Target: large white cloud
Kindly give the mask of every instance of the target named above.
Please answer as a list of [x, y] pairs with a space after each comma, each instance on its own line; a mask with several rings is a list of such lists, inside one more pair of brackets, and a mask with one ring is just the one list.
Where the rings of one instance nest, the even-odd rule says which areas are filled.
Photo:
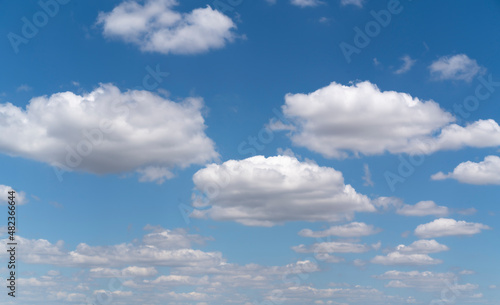
[[126, 0], [114, 8], [111, 12], [99, 14], [98, 21], [103, 27], [103, 32], [106, 37], [117, 38], [138, 45], [141, 50], [158, 52], [166, 54], [170, 53], [179, 54], [191, 54], [205, 52], [209, 50], [221, 48], [233, 40], [235, 35], [232, 30], [236, 28], [235, 23], [229, 17], [210, 7], [195, 9], [188, 13], [179, 13], [173, 9], [179, 2], [175, 0], [146, 0], [143, 5], [135, 1]]
[[198, 207], [204, 207], [210, 205], [209, 209], [192, 211], [191, 217], [209, 217], [216, 220], [231, 220], [245, 225], [256, 226], [271, 226], [288, 221], [336, 221], [352, 218], [355, 212], [374, 212], [375, 210], [369, 198], [356, 192], [352, 186], [344, 184], [343, 174], [332, 168], [319, 166], [310, 162], [301, 162], [294, 157], [281, 155], [273, 157], [256, 156], [242, 160], [231, 160], [221, 164], [211, 164], [195, 173], [193, 178], [197, 191], [194, 195], [193, 206]]
[[447, 174], [440, 172], [430, 177], [434, 180], [455, 179], [463, 183], [479, 185], [500, 185], [500, 157], [492, 155], [487, 157], [482, 161], [477, 163], [470, 161], [464, 162], [460, 164], [451, 172]]
[[[100, 86], [93, 91], [82, 95], [77, 95], [71, 92], [64, 92], [51, 95], [33, 98], [24, 110], [9, 103], [0, 105], [0, 152], [13, 156], [18, 156], [36, 160], [66, 169], [74, 169], [100, 174], [125, 172], [139, 170], [145, 180], [160, 180], [172, 177], [170, 170], [176, 167], [184, 168], [192, 164], [202, 164], [217, 157], [213, 141], [206, 136], [204, 121], [201, 111], [203, 106], [202, 100], [198, 98], [189, 98], [179, 103], [168, 100], [149, 92], [137, 90], [122, 92], [115, 86], [107, 84]], [[153, 169], [160, 169], [161, 174], [152, 175]]]
[[477, 61], [470, 58], [464, 54], [458, 54], [453, 56], [444, 56], [433, 62], [429, 67], [432, 75], [438, 79], [443, 80], [463, 80], [469, 82], [479, 73], [485, 69], [481, 67], [477, 64]]
[[486, 225], [478, 223], [472, 223], [464, 221], [457, 221], [453, 219], [440, 218], [428, 223], [419, 225], [415, 230], [415, 235], [421, 238], [429, 238], [446, 236], [463, 235], [472, 235], [477, 234], [484, 230], [490, 229], [490, 227]]
[[452, 123], [455, 119], [453, 115], [445, 111], [434, 101], [423, 101], [405, 93], [390, 91], [380, 91], [376, 85], [366, 81], [346, 86], [334, 82], [327, 86], [309, 94], [287, 94], [282, 111], [289, 124], [284, 127], [283, 122], [270, 124], [271, 128], [292, 130], [290, 136], [294, 144], [305, 147], [329, 158], [345, 158], [349, 153], [371, 155], [386, 153], [428, 154], [441, 150], [459, 149], [463, 147], [488, 147], [500, 145], [500, 127], [494, 120], [480, 120], [464, 127]]

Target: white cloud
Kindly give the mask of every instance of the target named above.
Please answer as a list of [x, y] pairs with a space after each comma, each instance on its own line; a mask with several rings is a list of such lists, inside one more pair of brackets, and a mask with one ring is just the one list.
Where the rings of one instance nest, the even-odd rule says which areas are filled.
[[397, 212], [398, 214], [408, 216], [426, 216], [431, 215], [438, 216], [447, 216], [449, 213], [449, 209], [443, 206], [439, 206], [432, 201], [421, 201], [414, 205], [409, 205], [405, 204], [398, 209]]
[[369, 198], [356, 192], [351, 186], [345, 184], [342, 173], [332, 168], [319, 166], [311, 162], [300, 162], [294, 157], [281, 155], [273, 157], [256, 156], [242, 160], [230, 160], [222, 164], [211, 164], [195, 173], [193, 180], [197, 190], [193, 195], [193, 206], [198, 207], [212, 206], [204, 210], [195, 210], [190, 216], [195, 217], [209, 217], [216, 220], [228, 220], [251, 226], [271, 226], [288, 221], [338, 221], [352, 218], [355, 212], [374, 212], [375, 210]]
[[454, 150], [466, 147], [491, 147], [500, 146], [500, 126], [493, 120], [480, 120], [469, 124], [464, 127], [451, 123], [456, 119], [453, 115], [445, 111], [434, 101], [423, 101], [404, 93], [389, 91], [382, 91], [372, 83], [366, 81], [346, 86], [334, 83], [309, 94], [286, 94], [282, 112], [289, 122], [281, 122], [291, 131], [289, 135], [294, 144], [319, 153], [328, 158], [341, 158], [349, 156], [349, 153], [369, 155], [383, 154], [383, 152], [417, 154], [429, 154], [441, 150]]
[[124, 1], [108, 13], [100, 12], [97, 23], [103, 25], [103, 33], [106, 37], [118, 38], [130, 43], [136, 44], [143, 51], [149, 51], [162, 53], [187, 54], [201, 53], [214, 49], [220, 49], [235, 38], [233, 31], [236, 27], [235, 23], [228, 17], [220, 12], [209, 7], [195, 9], [188, 13], [181, 13], [172, 9], [179, 4], [176, 0], [146, 0], [143, 5], [133, 1]]
[[364, 164], [364, 176], [361, 178], [365, 181], [364, 184], [366, 186], [374, 186], [374, 182], [372, 181], [372, 177], [370, 169], [368, 165], [369, 164]]
[[[158, 266], [172, 266], [218, 265], [222, 260], [222, 255], [218, 252], [206, 252], [190, 248], [191, 244], [199, 242], [202, 238], [196, 235], [190, 235], [182, 230], [169, 231], [165, 230], [162, 235], [158, 232], [153, 232], [145, 235], [140, 243], [128, 243], [106, 246], [91, 246], [81, 242], [73, 251], [66, 250], [62, 241], [53, 244], [44, 239], [32, 240], [17, 236], [17, 243], [25, 250], [19, 255], [25, 262], [31, 264], [48, 264], [62, 266], [89, 267], [93, 268], [119, 266], [145, 267]], [[123, 274], [141, 273], [144, 269], [126, 269], [119, 271]], [[102, 274], [117, 272], [110, 269], [94, 269]], [[6, 251], [6, 240], [1, 240], [4, 245], [0, 247], [2, 257]]]
[[483, 224], [477, 223], [471, 223], [464, 221], [457, 221], [453, 219], [441, 218], [426, 224], [422, 224], [418, 226], [415, 230], [415, 235], [421, 238], [429, 238], [446, 236], [463, 235], [472, 235], [477, 234], [484, 230], [490, 229], [491, 228]]
[[137, 90], [122, 92], [115, 86], [107, 84], [99, 87], [87, 94], [77, 95], [71, 92], [64, 92], [32, 99], [25, 110], [10, 104], [0, 104], [0, 151], [5, 154], [32, 159], [65, 169], [74, 169], [98, 174], [117, 173], [139, 170], [143, 175], [143, 180], [164, 179], [172, 176], [166, 172], [178, 167], [183, 168], [193, 164], [202, 164], [217, 157], [213, 141], [206, 136], [204, 121], [201, 111], [203, 106], [202, 100], [198, 98], [189, 98], [180, 103], [176, 103], [149, 92]]
[[492, 155], [486, 157], [483, 161], [477, 163], [470, 161], [464, 162], [460, 164], [451, 172], [447, 174], [440, 172], [431, 176], [431, 179], [436, 180], [455, 179], [463, 183], [479, 185], [500, 185], [500, 157]]
[[477, 64], [476, 60], [470, 59], [467, 55], [463, 54], [459, 54], [452, 56], [444, 56], [433, 62], [429, 67], [431, 74], [435, 77], [440, 80], [463, 80], [469, 82], [479, 73], [485, 70]]
[[19, 92], [27, 92], [32, 90], [32, 87], [28, 86], [30, 85], [23, 84], [16, 88], [16, 91]]
[[364, 3], [364, 0], [341, 0], [341, 5], [343, 6], [350, 5], [354, 5], [359, 7], [362, 8]]
[[121, 269], [102, 268], [104, 267], [94, 268], [90, 269], [90, 274], [94, 277], [148, 277], [156, 275], [159, 272], [153, 267], [143, 267], [131, 266], [120, 270]]
[[410, 56], [406, 55], [401, 58], [401, 59], [403, 62], [402, 66], [397, 70], [393, 73], [398, 74], [403, 74], [409, 71], [413, 66], [416, 62], [416, 60], [412, 59]]
[[321, 2], [323, 1], [315, 0], [290, 0], [291, 4], [297, 6], [304, 8], [305, 7], [315, 7], [325, 3]]
[[374, 277], [383, 280], [390, 280], [388, 287], [401, 288], [409, 288], [407, 287], [415, 288], [421, 291], [441, 291], [445, 288], [452, 287], [463, 292], [473, 290], [478, 288], [478, 285], [468, 284], [458, 284], [456, 275], [452, 273], [436, 273], [429, 271], [402, 271], [393, 270], [385, 272], [384, 274]]
[[344, 225], [333, 226], [326, 230], [322, 231], [313, 231], [309, 229], [304, 229], [297, 233], [301, 236], [307, 237], [320, 238], [329, 236], [352, 237], [369, 236], [380, 232], [382, 230], [376, 228], [372, 225], [368, 225], [364, 223], [356, 222]]
[[291, 248], [296, 252], [301, 253], [363, 253], [372, 250], [379, 245], [372, 246], [361, 244], [346, 242], [322, 242], [320, 243], [316, 243], [308, 247], [302, 244]]
[[389, 253], [385, 256], [377, 256], [372, 259], [371, 262], [376, 264], [391, 265], [429, 265], [438, 264], [442, 263], [443, 260], [435, 259], [426, 254], [419, 254], [421, 253], [414, 254], [410, 254], [402, 253], [398, 251]]
[[443, 252], [443, 251], [447, 251], [450, 249], [445, 245], [440, 244], [435, 240], [420, 240], [413, 242], [410, 246], [400, 245], [396, 247], [396, 251], [407, 254], [414, 254], [423, 253], [423, 254]]
[[9, 192], [14, 190], [15, 192], [14, 197], [14, 201], [16, 205], [22, 205], [27, 203], [29, 201], [26, 199], [26, 195], [25, 192], [16, 190], [14, 189], [10, 186], [2, 185], [0, 183], [0, 205], [6, 205], [8, 204], [10, 195]]

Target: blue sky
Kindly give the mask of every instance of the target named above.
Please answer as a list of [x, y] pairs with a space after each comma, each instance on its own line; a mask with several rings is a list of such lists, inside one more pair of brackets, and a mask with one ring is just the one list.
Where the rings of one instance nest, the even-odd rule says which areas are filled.
[[[500, 1], [395, 1], [347, 0], [93, 1], [44, 0], [27, 3], [5, 2], [0, 13], [0, 168], [0, 203], [7, 212], [6, 192], [14, 188], [18, 194], [18, 288], [16, 300], [1, 292], [1, 304], [380, 304], [498, 304], [500, 284], [497, 254], [500, 171], [499, 63], [497, 54], [500, 47]], [[7, 257], [1, 250], [1, 277], [5, 280]], [[5, 223], [1, 225], [3, 238], [7, 237]]]

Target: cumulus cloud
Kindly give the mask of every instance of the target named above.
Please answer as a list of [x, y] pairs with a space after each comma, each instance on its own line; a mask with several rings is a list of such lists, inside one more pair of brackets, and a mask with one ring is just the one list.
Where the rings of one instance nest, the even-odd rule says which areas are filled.
[[376, 244], [372, 246], [367, 245], [348, 242], [323, 242], [319, 243], [316, 243], [308, 247], [302, 244], [291, 248], [296, 252], [301, 253], [361, 253], [369, 251], [375, 249], [373, 248], [378, 248], [379, 244]]
[[178, 5], [178, 0], [146, 0], [143, 4], [128, 0], [121, 3], [108, 13], [100, 12], [97, 23], [102, 25], [104, 37], [117, 38], [136, 45], [143, 51], [159, 52], [165, 54], [171, 53], [176, 54], [192, 54], [205, 52], [214, 49], [219, 49], [234, 40], [235, 35], [233, 31], [236, 27], [235, 23], [229, 17], [210, 7], [195, 9], [188, 13], [175, 12], [174, 7]]
[[291, 4], [297, 6], [304, 8], [305, 7], [315, 7], [325, 3], [321, 2], [323, 1], [315, 0], [290, 0]]
[[422, 224], [418, 226], [415, 230], [414, 234], [421, 238], [429, 238], [446, 236], [463, 235], [472, 235], [480, 233], [482, 229], [483, 230], [492, 229], [488, 226], [483, 224], [477, 223], [472, 223], [464, 221], [457, 221], [453, 219], [441, 218], [426, 224]]
[[214, 149], [214, 142], [206, 136], [204, 121], [201, 111], [203, 106], [202, 100], [198, 98], [189, 98], [179, 103], [168, 100], [149, 92], [135, 90], [123, 92], [113, 85], [105, 84], [88, 93], [81, 95], [68, 92], [33, 98], [29, 103], [25, 110], [9, 103], [0, 105], [0, 152], [8, 155], [22, 157], [39, 161], [67, 170], [79, 170], [99, 174], [139, 171], [144, 181], [159, 180], [172, 177], [171, 170], [177, 167], [184, 168], [192, 164], [203, 164], [219, 156]]
[[298, 234], [305, 237], [320, 238], [329, 236], [350, 237], [354, 237], [367, 236], [375, 234], [380, 232], [382, 230], [376, 228], [372, 225], [368, 225], [364, 223], [357, 222], [353, 222], [345, 225], [333, 226], [326, 230], [322, 231], [313, 231], [309, 229], [305, 229], [301, 230]]
[[102, 268], [104, 267], [94, 268], [90, 269], [91, 276], [96, 277], [105, 277], [103, 278], [112, 277], [148, 277], [156, 275], [159, 272], [153, 267], [143, 267], [132, 266], [119, 270], [121, 269]]
[[14, 201], [16, 205], [22, 205], [28, 202], [25, 192], [13, 189], [11, 186], [1, 185], [0, 183], [0, 205], [7, 205], [9, 200], [8, 199], [10, 196], [9, 192], [14, 190], [16, 192], [14, 195]]
[[433, 62], [429, 67], [431, 73], [436, 79], [443, 80], [463, 80], [469, 82], [478, 74], [485, 70], [477, 64], [476, 60], [470, 59], [467, 55], [463, 54], [458, 54], [453, 56], [444, 56]]
[[405, 204], [400, 207], [397, 211], [398, 214], [408, 216], [426, 216], [430, 215], [437, 216], [447, 216], [449, 213], [449, 208], [442, 206], [438, 206], [435, 202], [431, 201], [421, 201], [414, 205], [409, 205]]
[[211, 164], [200, 170], [192, 177], [197, 191], [193, 195], [193, 206], [198, 207], [209, 207], [203, 210], [194, 210], [191, 217], [207, 217], [217, 220], [235, 221], [242, 224], [252, 226], [271, 226], [288, 221], [338, 221], [352, 218], [355, 212], [374, 212], [375, 210], [369, 198], [356, 192], [352, 186], [344, 184], [343, 174], [332, 168], [319, 166], [311, 162], [301, 162], [294, 157], [281, 155], [273, 157], [256, 156], [242, 160], [230, 160], [222, 164]]
[[408, 254], [397, 251], [386, 254], [386, 256], [377, 256], [372, 259], [371, 262], [376, 264], [389, 265], [431, 265], [438, 264], [442, 263], [443, 260], [435, 259], [426, 254], [419, 254], [421, 253], [413, 254]]
[[454, 150], [466, 147], [489, 147], [500, 146], [500, 126], [493, 120], [482, 120], [463, 126], [451, 123], [456, 119], [452, 114], [445, 111], [434, 101], [423, 101], [408, 94], [391, 91], [382, 91], [372, 83], [367, 81], [345, 86], [335, 82], [310, 94], [287, 94], [282, 109], [288, 127], [290, 137], [293, 143], [319, 153], [328, 158], [342, 158], [354, 154], [374, 155], [385, 153], [429, 154], [441, 150]]
[[478, 288], [478, 285], [468, 284], [459, 284], [457, 281], [457, 276], [453, 273], [450, 272], [446, 273], [436, 273], [429, 271], [406, 271], [390, 270], [381, 275], [375, 276], [375, 278], [383, 280], [391, 280], [385, 287], [404, 288], [415, 288], [421, 291], [441, 291], [452, 284], [455, 289], [462, 291], [470, 291]]
[[414, 242], [410, 246], [403, 245], [399, 245], [396, 247], [396, 251], [403, 253], [411, 254], [422, 253], [426, 254], [431, 253], [436, 253], [450, 250], [446, 245], [439, 244], [436, 240], [419, 240]]
[[454, 179], [463, 183], [479, 185], [500, 185], [500, 157], [492, 155], [486, 157], [483, 161], [477, 163], [470, 161], [464, 162], [458, 165], [452, 172], [445, 174], [442, 171], [431, 176], [431, 179], [435, 180]]
[[[169, 266], [218, 265], [222, 260], [221, 252], [206, 252], [190, 248], [192, 242], [198, 241], [201, 237], [189, 234], [182, 230], [171, 231], [166, 229], [163, 233], [153, 232], [145, 235], [140, 243], [128, 243], [106, 246], [91, 246], [81, 242], [73, 251], [66, 250], [61, 240], [55, 244], [43, 239], [28, 239], [18, 236], [17, 239], [19, 246], [26, 250], [19, 254], [23, 261], [30, 264], [48, 264], [61, 266], [78, 267], [108, 268], [112, 266], [133, 266], [132, 268], [120, 270], [120, 274], [144, 273], [148, 269], [137, 269], [138, 267]], [[96, 274], [104, 275], [119, 271], [111, 269], [93, 269]], [[3, 244], [1, 257], [6, 252], [6, 240], [2, 240]]]

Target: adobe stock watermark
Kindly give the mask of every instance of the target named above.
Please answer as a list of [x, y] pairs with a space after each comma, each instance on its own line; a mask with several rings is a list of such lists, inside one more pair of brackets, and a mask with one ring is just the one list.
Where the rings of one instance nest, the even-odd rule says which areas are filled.
[[[354, 35], [352, 44], [344, 41], [339, 44], [339, 46], [348, 64], [351, 63], [353, 54], [358, 54], [371, 43], [372, 39], [376, 38], [381, 32], [383, 28], [386, 28], [391, 22], [394, 16], [398, 15], [402, 12], [404, 8], [400, 0], [388, 0], [386, 9], [383, 9], [377, 12], [373, 10], [369, 12], [373, 19], [369, 21], [362, 27], [355, 27], [353, 28], [355, 35]], [[413, 0], [406, 0], [410, 2]]]
[[[456, 118], [456, 123], [464, 122], [473, 112], [480, 108], [481, 103], [489, 99], [500, 86], [500, 82], [493, 80], [492, 74], [489, 74], [486, 79], [483, 75], [480, 75], [476, 78], [478, 83], [475, 88], [474, 94], [465, 97], [461, 103], [455, 103], [453, 106], [453, 112]], [[401, 155], [398, 156], [399, 162], [396, 172], [392, 171], [385, 171], [384, 176], [385, 180], [392, 192], [394, 192], [398, 183], [404, 183], [408, 178], [414, 174], [416, 169], [424, 163], [425, 159], [425, 149], [421, 148], [418, 154], [405, 157]], [[435, 138], [430, 139], [430, 145], [437, 144]]]
[[[65, 149], [66, 151], [64, 162], [64, 164], [56, 162], [52, 165], [59, 182], [62, 182], [64, 173], [77, 169], [81, 165], [85, 158], [89, 156], [95, 148], [103, 143], [106, 135], [113, 132], [113, 122], [107, 119], [101, 119], [97, 127], [89, 130], [85, 129], [81, 130], [82, 135], [80, 140], [74, 145], [66, 145]], [[143, 78], [141, 86], [133, 88], [139, 94], [145, 90], [150, 91], [157, 88], [169, 74], [168, 72], [162, 72], [159, 63], [154, 69], [148, 65], [145, 69], [147, 73]], [[131, 109], [135, 107], [135, 105], [118, 101], [114, 101], [111, 109], [113, 112], [126, 118], [129, 116]]]
[[42, 28], [48, 24], [50, 19], [55, 17], [60, 11], [62, 5], [68, 4], [72, 0], [41, 0], [37, 2], [41, 9], [34, 13], [29, 19], [25, 16], [21, 18], [23, 24], [21, 28], [20, 35], [10, 31], [7, 35], [7, 39], [8, 39], [14, 52], [17, 54], [19, 53], [19, 48], [21, 44], [28, 44], [30, 40], [36, 36]]
[[463, 286], [458, 284], [458, 279], [455, 275], [454, 279], [454, 283], [451, 283], [449, 280], [445, 280], [446, 287], [441, 291], [440, 299], [435, 299], [431, 301], [429, 305], [445, 305], [454, 304], [456, 301], [457, 297], [460, 297], [462, 293], [461, 291], [465, 290]]

